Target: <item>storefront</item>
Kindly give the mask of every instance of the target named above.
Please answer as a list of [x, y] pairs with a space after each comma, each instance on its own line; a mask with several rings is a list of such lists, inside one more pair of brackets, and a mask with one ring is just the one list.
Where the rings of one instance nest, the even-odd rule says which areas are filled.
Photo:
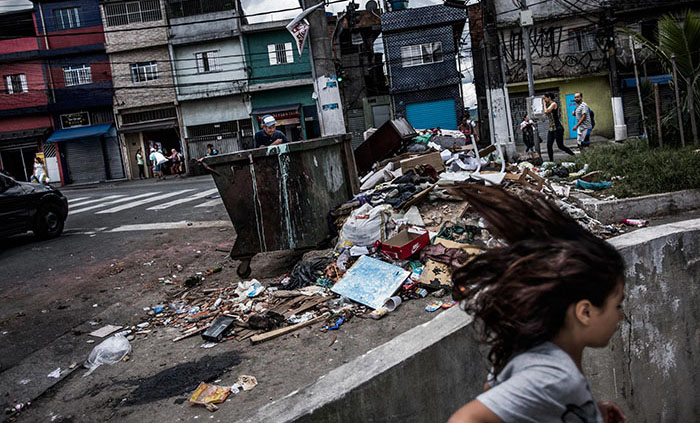
[[145, 165], [144, 170], [146, 177], [152, 177], [152, 171], [148, 160], [151, 146], [154, 145], [161, 148], [164, 155], [169, 156], [172, 149], [176, 149], [178, 152], [183, 153], [183, 147], [176, 119], [157, 122], [149, 122], [122, 126], [118, 131], [123, 140], [124, 152], [127, 158], [125, 161], [129, 172], [128, 178], [135, 179], [139, 177], [138, 167], [136, 155], [140, 148]]
[[313, 97], [313, 86], [305, 86], [267, 90], [253, 93], [252, 102], [253, 107], [251, 115], [257, 130], [261, 128], [261, 118], [268, 114], [272, 115], [278, 122], [277, 130], [283, 131], [290, 141], [296, 141], [320, 137], [320, 128], [315, 101]]
[[125, 177], [123, 162], [115, 127], [112, 123], [107, 124], [95, 125], [66, 129], [61, 129], [54, 132], [46, 141], [47, 145], [55, 145], [65, 166], [63, 170], [63, 178], [65, 183], [87, 183], [108, 180], [121, 179]]
[[[49, 127], [0, 133], [0, 170], [8, 174], [18, 181], [29, 181], [33, 172], [34, 159], [37, 153], [41, 152], [40, 146], [42, 141], [44, 140], [51, 129]], [[57, 168], [50, 167], [49, 177], [54, 181], [58, 180], [58, 172]], [[55, 155], [51, 164], [56, 167]]]

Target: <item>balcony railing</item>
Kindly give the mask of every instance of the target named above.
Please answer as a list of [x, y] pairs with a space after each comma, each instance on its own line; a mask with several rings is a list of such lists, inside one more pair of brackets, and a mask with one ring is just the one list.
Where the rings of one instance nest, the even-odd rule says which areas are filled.
[[170, 18], [178, 18], [203, 14], [231, 10], [235, 10], [235, 5], [234, 0], [169, 0], [167, 3], [168, 14]]

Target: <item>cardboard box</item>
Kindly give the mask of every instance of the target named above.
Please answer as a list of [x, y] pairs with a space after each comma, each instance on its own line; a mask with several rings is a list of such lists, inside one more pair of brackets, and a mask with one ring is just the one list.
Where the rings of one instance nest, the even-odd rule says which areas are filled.
[[399, 260], [404, 260], [416, 253], [430, 243], [430, 237], [427, 230], [420, 228], [411, 227], [402, 230], [393, 237], [385, 241], [381, 245], [382, 251], [389, 257]]

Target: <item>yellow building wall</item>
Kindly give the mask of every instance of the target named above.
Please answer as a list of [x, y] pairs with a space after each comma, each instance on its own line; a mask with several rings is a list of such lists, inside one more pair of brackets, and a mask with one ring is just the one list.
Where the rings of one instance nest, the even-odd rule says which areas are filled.
[[[611, 92], [607, 75], [567, 80], [556, 80], [540, 82], [535, 82], [535, 91], [545, 91], [549, 89], [558, 89], [560, 97], [562, 103], [565, 103], [566, 95], [578, 92], [582, 92], [584, 100], [594, 112], [596, 125], [593, 131], [593, 135], [597, 135], [612, 139], [614, 136], [614, 126], [612, 112]], [[568, 137], [568, 120], [574, 118], [567, 112], [566, 104], [560, 104], [562, 115], [562, 124], [565, 129], [565, 138]], [[518, 93], [527, 92], [527, 84], [518, 84], [509, 86], [509, 92], [514, 93]]]

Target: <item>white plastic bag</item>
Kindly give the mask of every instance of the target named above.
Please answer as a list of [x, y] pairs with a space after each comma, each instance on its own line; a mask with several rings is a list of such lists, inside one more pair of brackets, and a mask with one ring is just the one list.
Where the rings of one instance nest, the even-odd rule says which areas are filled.
[[84, 377], [90, 375], [98, 366], [105, 364], [114, 364], [120, 361], [131, 352], [131, 346], [128, 340], [121, 334], [116, 334], [94, 347], [83, 366], [89, 370], [82, 376]]
[[347, 246], [371, 246], [378, 240], [384, 241], [386, 238], [386, 224], [390, 220], [392, 213], [392, 208], [388, 205], [381, 205], [373, 207], [367, 203], [352, 212], [350, 216], [342, 227], [338, 243], [337, 250]]

